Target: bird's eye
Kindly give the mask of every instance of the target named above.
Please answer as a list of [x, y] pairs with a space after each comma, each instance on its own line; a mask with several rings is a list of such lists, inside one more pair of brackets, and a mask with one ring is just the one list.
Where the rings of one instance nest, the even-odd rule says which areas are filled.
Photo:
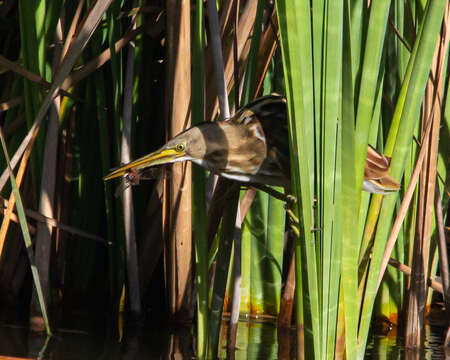
[[178, 144], [176, 147], [176, 151], [180, 152], [184, 151], [185, 147], [185, 145], [183, 144]]

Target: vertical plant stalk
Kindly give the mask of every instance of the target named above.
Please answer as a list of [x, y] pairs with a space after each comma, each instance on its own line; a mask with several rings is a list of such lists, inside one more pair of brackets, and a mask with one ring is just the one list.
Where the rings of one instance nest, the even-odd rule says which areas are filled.
[[[254, 98], [255, 94], [255, 85], [258, 57], [258, 51], [260, 47], [260, 42], [262, 30], [262, 26], [263, 10], [264, 10], [266, 1], [264, 0], [259, 0], [257, 8], [255, 22], [253, 28], [252, 38], [250, 50], [248, 58], [248, 63], [246, 68], [245, 77], [243, 98], [242, 100], [244, 104], [248, 103]], [[238, 88], [235, 83], [235, 88]]]
[[[355, 94], [357, 99], [356, 126], [355, 134], [359, 134], [355, 138], [356, 194], [360, 200], [360, 197], [363, 181], [364, 170], [371, 119], [376, 99], [376, 93], [378, 82], [382, 53], [382, 49], [384, 44], [391, 0], [371, 1], [370, 8], [370, 16], [367, 34], [366, 45], [361, 73], [361, 78], [366, 80], [361, 82], [359, 94]], [[359, 199], [358, 204], [358, 213], [359, 211]]]
[[[57, 181], [56, 190], [56, 198], [55, 217], [58, 222], [69, 222], [70, 213], [72, 201], [70, 183], [72, 174], [73, 146], [73, 137], [69, 134], [74, 134], [75, 122], [75, 112], [73, 107], [67, 115], [67, 119], [61, 127], [60, 140], [58, 147]], [[55, 231], [55, 243], [56, 257], [55, 261], [56, 275], [58, 279], [58, 285], [64, 283], [65, 277], [65, 267], [66, 255], [68, 246], [65, 240], [68, 239], [68, 234], [58, 228]], [[65, 295], [63, 291], [63, 296]]]
[[[193, 167], [193, 196], [193, 230], [195, 245], [196, 275], [197, 277], [197, 358], [202, 359], [206, 358], [207, 344], [208, 316], [208, 245], [206, 236], [207, 230], [205, 184], [205, 171], [199, 167]], [[203, 0], [196, 0], [194, 31], [192, 43], [192, 123], [201, 123], [204, 119], [204, 104], [203, 99], [204, 93], [203, 70], [203, 38], [204, 34], [203, 25]]]
[[[211, 42], [212, 59], [216, 81], [217, 96], [219, 101], [220, 112], [222, 121], [230, 118], [230, 112], [228, 98], [228, 94], [225, 77], [220, 31], [216, 4], [214, 0], [207, 0], [207, 11], [209, 22]], [[206, 183], [214, 189], [208, 192], [215, 193], [215, 189], [225, 187], [225, 183], [231, 183], [222, 177], [216, 180], [217, 176], [210, 174], [210, 180]], [[220, 220], [220, 216], [217, 216], [214, 224], [218, 224]], [[212, 231], [211, 233], [208, 228], [208, 233], [214, 236]], [[216, 100], [216, 96], [214, 93], [214, 103]], [[207, 117], [209, 119], [208, 114]]]
[[[233, 276], [232, 288], [233, 290], [232, 300], [230, 321], [228, 329], [228, 339], [227, 346], [229, 354], [234, 354], [236, 346], [237, 332], [240, 308], [241, 293], [242, 273], [242, 225], [240, 207], [238, 206], [237, 208], [234, 243]], [[240, 0], [234, 0], [235, 9], [234, 18], [233, 51], [233, 68], [235, 88], [234, 90], [235, 100], [234, 108], [237, 112], [240, 106], [239, 81], [239, 65], [238, 61], [239, 57], [238, 42], [238, 35], [239, 14]]]
[[[248, 53], [249, 43], [249, 37], [254, 24], [256, 14], [257, 4], [257, 0], [253, 0], [247, 2], [243, 9], [240, 18], [238, 33], [237, 32], [238, 40], [238, 51], [240, 55], [239, 62], [245, 63]], [[228, 87], [229, 91], [234, 82], [233, 79], [233, 63], [232, 44], [229, 44], [229, 46], [225, 47], [223, 54], [225, 65], [224, 71], [225, 83]], [[206, 116], [207, 120], [215, 118], [217, 111], [216, 91], [214, 87], [215, 86], [209, 87], [207, 83], [206, 100], [205, 98]], [[212, 69], [214, 64], [210, 65], [211, 61], [206, 63], [206, 77], [212, 76]], [[211, 62], [215, 62], [214, 58]], [[213, 50], [213, 57], [215, 53]]]
[[[109, 89], [109, 94], [112, 113], [107, 126], [112, 126], [111, 137], [113, 143], [122, 145], [122, 138], [125, 132], [122, 115], [124, 110], [122, 106], [124, 100], [125, 58], [122, 54], [115, 52], [115, 44], [120, 35], [122, 28], [122, 23], [116, 20], [121, 10], [121, 4], [115, 0], [111, 5], [105, 16], [105, 25], [102, 32], [102, 36], [110, 51], [109, 76], [105, 76], [100, 71], [97, 76], [105, 80], [109, 78], [110, 82]], [[114, 317], [125, 310], [125, 298], [128, 294], [126, 268], [128, 259], [126, 234], [129, 229], [125, 229], [125, 224], [131, 228], [130, 219], [125, 217], [123, 222], [114, 221], [114, 237], [116, 241], [116, 246], [110, 249], [108, 253], [108, 259], [110, 287], [111, 311]], [[124, 213], [124, 206], [120, 206], [120, 200], [116, 198], [116, 205], [114, 208], [114, 218], [119, 220]], [[106, 102], [105, 98], [107, 89], [104, 87], [95, 92], [100, 95], [97, 103]], [[122, 149], [117, 146], [113, 154], [120, 158]], [[105, 205], [110, 206], [110, 194], [106, 194]], [[101, 46], [102, 42], [98, 36], [96, 42], [93, 46]], [[104, 122], [104, 116], [99, 114], [99, 120]], [[102, 139], [102, 145], [105, 145], [110, 139], [106, 140]], [[119, 333], [121, 328], [119, 321]], [[108, 151], [108, 148], [102, 151]]]
[[233, 242], [234, 249], [233, 270], [233, 276], [234, 274], [232, 285], [233, 289], [232, 304], [231, 314], [229, 328], [229, 334], [227, 346], [230, 353], [233, 353], [236, 349], [236, 344], [238, 324], [240, 308], [241, 291], [242, 273], [242, 221], [240, 207], [237, 205]]
[[17, 212], [19, 217], [21, 229], [24, 237], [25, 246], [27, 250], [27, 254], [29, 259], [33, 278], [39, 300], [47, 334], [51, 336], [51, 332], [48, 319], [45, 298], [43, 294], [38, 271], [35, 262], [31, 239], [29, 232], [25, 213], [19, 190], [10, 164], [10, 159], [7, 150], [2, 128], [0, 126], [0, 139], [7, 164], [7, 171], [9, 172], [12, 188], [15, 196]]
[[[408, 297], [408, 307], [405, 340], [405, 345], [409, 347], [416, 347], [421, 346], [423, 339], [424, 310], [426, 305], [427, 291], [426, 280], [428, 276], [432, 222], [435, 205], [434, 201], [436, 181], [438, 148], [441, 111], [440, 101], [443, 97], [442, 92], [444, 78], [443, 73], [449, 34], [447, 24], [447, 16], [445, 16], [440, 38], [435, 50], [430, 75], [425, 94], [422, 121], [422, 148], [426, 148], [427, 153], [422, 168], [419, 195], [419, 207], [413, 257], [413, 262], [411, 280], [411, 287]], [[431, 121], [431, 134], [426, 134], [424, 130], [429, 126]]]
[[337, 318], [337, 324], [335, 332], [335, 341], [334, 356], [334, 360], [342, 360], [346, 358], [344, 358], [345, 350], [345, 332], [344, 311], [343, 290], [343, 286], [339, 286], [339, 297], [338, 306], [337, 313], [338, 311]]
[[438, 184], [436, 184], [435, 205], [435, 211], [437, 227], [438, 235], [439, 261], [439, 268], [441, 276], [443, 289], [443, 294], [447, 312], [448, 316], [450, 313], [450, 270], [447, 251], [447, 246], [445, 234], [444, 219], [443, 215], [441, 197]]
[[158, 180], [147, 204], [145, 212], [145, 217], [152, 220], [145, 225], [141, 246], [139, 248], [138, 258], [140, 266], [139, 267], [139, 278], [141, 291], [147, 289], [163, 253], [164, 243], [162, 240], [162, 229], [161, 225], [162, 219], [162, 210], [161, 206], [163, 197], [163, 190], [164, 180], [161, 175]]
[[285, 328], [289, 328], [292, 322], [292, 317], [294, 301], [295, 289], [295, 255], [296, 254], [292, 253], [286, 281], [285, 286], [280, 303], [280, 310], [278, 318], [278, 327]]
[[76, 30], [81, 13], [82, 10], [85, 2], [85, 0], [80, 0], [75, 11], [71, 24], [66, 36], [66, 39], [63, 46], [62, 52], [62, 56], [61, 60], [64, 58], [69, 48]]
[[257, 74], [256, 77], [257, 82], [256, 86], [255, 97], [259, 96], [262, 92], [265, 76], [269, 68], [272, 59], [276, 49], [278, 45], [279, 33], [278, 23], [278, 19], [275, 7], [274, 7], [269, 23], [262, 35], [260, 45], [258, 56]]
[[[7, 208], [4, 214], [4, 216], [0, 230], [0, 257], [1, 257], [9, 225], [14, 209], [15, 203], [15, 197], [13, 192], [12, 192], [9, 199]], [[17, 173], [16, 182], [18, 187], [20, 187], [24, 177], [25, 171], [25, 167], [20, 167]], [[31, 153], [31, 149], [27, 149], [24, 153], [22, 157], [28, 161], [28, 160]]]
[[[241, 230], [240, 238], [237, 240], [241, 241], [240, 250], [240, 255], [235, 255], [241, 258], [238, 271], [240, 277], [239, 292], [239, 309], [234, 310], [239, 313], [243, 312], [247, 314], [251, 312], [250, 291], [251, 287], [250, 274], [250, 264], [249, 257], [251, 237], [250, 223], [248, 222], [244, 227], [242, 223], [248, 214], [256, 196], [257, 190], [254, 188], [249, 188], [241, 198], [239, 210], [240, 210], [240, 217], [241, 221], [239, 227]], [[235, 298], [234, 288], [232, 292], [237, 304], [237, 294]], [[237, 269], [234, 269], [233, 274], [236, 277], [235, 273]], [[230, 332], [235, 330], [229, 329]], [[230, 356], [234, 354], [230, 352]], [[245, 260], [241, 261], [243, 257]], [[233, 302], [232, 307], [235, 306]]]
[[[130, 309], [132, 313], [139, 314], [142, 312], [140, 291], [137, 250], [136, 244], [135, 221], [132, 193], [132, 188], [128, 187], [124, 190], [122, 199], [123, 203], [123, 210], [125, 234], [126, 254], [126, 262], [127, 272]], [[123, 125], [121, 143], [121, 163], [128, 163], [131, 159], [131, 124], [133, 104], [133, 86], [134, 72], [135, 50], [135, 41], [130, 41], [128, 48], [126, 66], [124, 90], [123, 117]], [[132, 30], [136, 30], [136, 24], [134, 20], [135, 15], [132, 19]], [[132, 1], [132, 8], [137, 7], [137, 0]]]
[[219, 14], [220, 18], [219, 20], [220, 24], [220, 38], [223, 39], [225, 35], [225, 32], [230, 29], [230, 24], [232, 17], [231, 18], [232, 11], [236, 2], [233, 0], [231, 1], [227, 1], [223, 3], [221, 3]]
[[[47, 4], [44, 2], [30, 2], [22, 0], [18, 2], [18, 15], [20, 32], [21, 54], [22, 60], [26, 68], [44, 78], [45, 71], [44, 67], [45, 59], [45, 54], [44, 50], [46, 46], [45, 41], [44, 18]], [[24, 95], [25, 93], [24, 103], [25, 115], [27, 126], [30, 127], [34, 118], [38, 112], [43, 97], [43, 93], [39, 86], [25, 78], [23, 83]], [[41, 153], [42, 149], [40, 146], [40, 151], [30, 156], [36, 160], [42, 160]], [[33, 176], [37, 177], [37, 162], [34, 161], [35, 164], [31, 170]], [[38, 143], [43, 139], [38, 139]], [[49, 17], [53, 15], [50, 12]]]
[[[271, 247], [268, 240], [275, 230], [278, 219], [275, 215], [271, 222], [268, 217], [269, 209], [269, 197], [267, 193], [257, 192], [253, 204], [250, 216], [250, 230], [250, 235], [246, 240], [248, 245], [244, 247], [235, 246], [241, 253], [240, 257], [250, 264], [239, 265], [245, 269], [234, 276], [239, 277], [239, 284], [244, 277], [247, 283], [244, 287], [243, 293], [248, 293], [248, 301], [246, 306], [251, 313], [255, 314], [267, 312], [278, 313], [278, 299], [274, 300], [274, 294], [265, 293], [265, 286], [270, 286], [264, 280], [264, 273], [274, 282], [276, 282], [275, 258], [272, 258]], [[256, 13], [247, 60], [247, 66], [242, 68], [240, 72], [245, 72], [242, 95], [242, 103], [247, 104], [256, 97], [257, 82], [262, 82], [267, 67], [258, 73], [258, 66], [260, 62], [268, 61], [269, 51], [265, 54], [266, 58], [258, 56], [262, 47], [261, 38], [263, 17], [266, 1], [257, 1]], [[235, 74], [234, 86], [239, 96], [239, 76]], [[268, 227], [272, 225], [272, 233], [270, 233]], [[238, 295], [234, 294], [234, 300], [238, 300]], [[237, 308], [233, 303], [234, 310], [238, 312]], [[241, 288], [239, 288], [239, 298], [241, 294]], [[268, 258], [272, 259], [269, 265]], [[262, 76], [257, 80], [257, 75]], [[244, 58], [241, 63], [245, 64]], [[271, 31], [270, 26], [267, 31]], [[237, 320], [237, 313], [235, 319]]]
[[302, 214], [301, 238], [297, 236], [294, 239], [294, 248], [296, 260], [296, 316], [298, 353], [298, 357], [303, 355], [307, 358], [321, 358], [321, 347], [319, 297], [316, 248], [317, 240], [316, 234], [313, 230], [314, 226], [314, 190], [315, 176], [314, 151], [314, 134], [313, 121], [301, 121], [305, 119], [314, 119], [312, 45], [311, 22], [311, 11], [309, 3], [290, 0], [280, 0], [276, 2], [281, 41], [284, 74], [286, 81], [291, 168], [292, 193], [299, 199], [298, 212]]
[[[413, 247], [412, 272], [410, 280], [410, 286], [408, 294], [405, 333], [405, 346], [412, 347], [419, 347], [422, 342], [422, 333], [424, 325], [424, 308], [426, 300], [426, 295], [427, 289], [426, 284], [428, 255], [429, 253], [429, 244], [424, 235], [424, 224], [426, 209], [425, 210], [426, 196], [424, 189], [425, 186], [424, 181], [426, 177], [427, 165], [422, 163], [422, 167], [420, 175], [421, 181], [419, 193], [419, 204], [418, 208], [416, 228]], [[429, 156], [429, 137], [422, 136], [422, 146], [425, 150], [425, 158]], [[426, 113], [423, 117], [425, 120]], [[433, 121], [431, 118], [429, 121]]]
[[[192, 319], [191, 297], [192, 293], [192, 223], [191, 166], [189, 162], [173, 164], [171, 175], [168, 187], [168, 205], [166, 209], [165, 218], [168, 223], [168, 245], [166, 253], [167, 257], [169, 297], [169, 311], [174, 320], [180, 321]], [[167, 71], [168, 75], [166, 104], [169, 124], [169, 138], [173, 137], [190, 126], [191, 120], [191, 57], [190, 48], [191, 44], [190, 23], [190, 0], [170, 0], [166, 2], [167, 10], [167, 50], [168, 64]]]
[[[56, 171], [58, 140], [58, 126], [61, 98], [56, 96], [50, 108], [49, 120], [45, 142], [44, 158], [41, 179], [41, 189], [39, 205], [39, 212], [45, 216], [52, 218], [54, 217], [55, 190], [56, 184]], [[40, 222], [37, 227], [36, 244], [35, 242], [36, 265], [40, 274], [42, 289], [45, 298], [48, 299], [50, 292], [49, 286], [52, 238], [53, 230], [52, 226]], [[58, 21], [55, 36], [55, 50], [53, 61], [54, 74], [61, 63], [63, 34], [61, 16]], [[39, 307], [37, 295], [35, 291], [33, 291], [31, 310], [32, 321], [36, 321], [33, 318]]]
[[[324, 38], [322, 61], [323, 65], [321, 85], [322, 109], [316, 120], [316, 130], [320, 134], [316, 148], [320, 156], [316, 165], [318, 169], [317, 190], [318, 207], [317, 211], [320, 245], [316, 246], [320, 273], [319, 277], [320, 289], [319, 298], [320, 310], [321, 354], [330, 356], [334, 347], [339, 293], [335, 284], [339, 279], [336, 275], [340, 272], [343, 293], [346, 353], [349, 359], [353, 358], [356, 351], [357, 311], [356, 281], [357, 265], [355, 253], [358, 248], [354, 234], [354, 217], [357, 213], [355, 187], [355, 174], [354, 157], [355, 147], [353, 94], [350, 37], [351, 33], [347, 2], [330, 2], [325, 6], [323, 26]], [[340, 253], [338, 247], [345, 247], [347, 251]]]
[[[99, 71], [94, 74], [94, 81], [100, 85], [96, 92], [96, 101], [98, 128], [98, 140], [100, 152], [100, 161], [102, 173], [106, 173], [111, 167], [111, 144], [112, 140], [109, 134], [109, 129], [111, 125], [111, 120], [108, 115], [104, 110], [106, 106], [105, 83], [105, 77], [103, 72]], [[71, 178], [72, 168], [73, 139], [66, 134], [71, 134], [75, 126], [74, 122], [75, 112], [73, 112], [65, 133], [66, 148], [63, 150], [66, 157], [64, 161], [64, 177], [65, 181], [62, 185], [63, 190], [60, 196], [61, 218], [68, 218], [68, 213], [65, 204], [70, 201], [69, 190], [70, 184], [66, 181]], [[118, 281], [119, 266], [117, 266], [119, 256], [117, 256], [120, 251], [119, 246], [111, 246], [107, 248], [108, 269], [107, 284], [110, 300], [107, 306], [113, 314], [117, 311], [118, 295]], [[104, 203], [106, 214], [106, 233], [109, 240], [118, 243], [118, 235], [123, 233], [123, 230], [119, 231], [117, 230], [120, 225], [116, 216], [120, 210], [118, 206], [114, 207], [112, 183], [105, 181], [103, 190], [104, 196]], [[96, 43], [92, 45], [95, 48], [100, 39], [96, 38]], [[62, 248], [64, 252], [64, 242]]]
[[[213, 297], [208, 325], [209, 329], [208, 336], [208, 356], [217, 357], [219, 335], [225, 290], [232, 245], [235, 234], [234, 229], [239, 197], [239, 187], [233, 186], [229, 194], [229, 204], [224, 208], [223, 223], [223, 231], [220, 242], [219, 249], [219, 255], [216, 263], [217, 268], [215, 275], [213, 293]], [[228, 93], [225, 78], [222, 49], [216, 2], [213, 0], [207, 0], [207, 7], [210, 29], [210, 38], [216, 81], [217, 91], [221, 116], [222, 120], [229, 118], [230, 114], [228, 99]], [[220, 189], [227, 180], [220, 177], [215, 189]]]
[[235, 14], [233, 41], [233, 67], [234, 71], [233, 72], [235, 87], [235, 105], [236, 112], [240, 107], [239, 84], [239, 64], [238, 66], [239, 57], [238, 38], [239, 20], [240, 0], [235, 0]]
[[216, 263], [217, 267], [215, 273], [214, 284], [209, 322], [208, 353], [208, 358], [217, 358], [220, 329], [227, 279], [233, 241], [236, 231], [235, 232], [236, 217], [239, 198], [239, 183], [232, 182], [227, 195], [222, 223], [222, 231]]
[[211, 38], [211, 46], [213, 53], [218, 98], [222, 119], [226, 119], [230, 117], [227, 88], [225, 83], [224, 64], [223, 59], [218, 16], [216, 4], [215, 0], [207, 0], [207, 7]]

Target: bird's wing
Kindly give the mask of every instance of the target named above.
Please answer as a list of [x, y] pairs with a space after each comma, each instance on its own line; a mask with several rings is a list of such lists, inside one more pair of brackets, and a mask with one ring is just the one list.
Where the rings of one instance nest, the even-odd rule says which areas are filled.
[[363, 186], [367, 191], [377, 193], [386, 194], [397, 191], [399, 188], [399, 183], [390, 176], [389, 172], [391, 159], [388, 157], [380, 153], [369, 145], [367, 149], [367, 154], [364, 175], [364, 182]]
[[370, 178], [377, 179], [389, 174], [389, 170], [390, 164], [390, 158], [376, 151], [373, 147], [369, 145], [367, 149], [367, 153], [365, 169], [365, 177]]
[[271, 94], [260, 98], [250, 103], [241, 109], [230, 121], [236, 124], [244, 124], [256, 135], [263, 133], [267, 147], [267, 154], [269, 165], [278, 167], [288, 179], [290, 175], [290, 167], [288, 133], [286, 98], [276, 94]]

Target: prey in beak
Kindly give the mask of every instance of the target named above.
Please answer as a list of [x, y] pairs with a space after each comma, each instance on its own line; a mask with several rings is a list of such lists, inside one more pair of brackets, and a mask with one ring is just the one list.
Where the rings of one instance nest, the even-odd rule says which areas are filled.
[[154, 180], [160, 178], [163, 174], [165, 178], [169, 177], [167, 170], [163, 172], [163, 167], [159, 166], [150, 168], [142, 169], [137, 170], [136, 168], [132, 168], [127, 170], [126, 174], [123, 175], [121, 183], [117, 187], [115, 193], [115, 197], [118, 198], [123, 195], [123, 193], [128, 187], [139, 185], [141, 180]]

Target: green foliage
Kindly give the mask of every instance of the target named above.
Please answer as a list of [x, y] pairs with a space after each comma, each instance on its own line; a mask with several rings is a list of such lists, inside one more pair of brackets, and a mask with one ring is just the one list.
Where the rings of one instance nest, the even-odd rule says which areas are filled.
[[[392, 6], [396, 12], [396, 21], [402, 32], [408, 21], [404, 4], [391, 4], [390, 0], [371, 3], [370, 11], [366, 11], [362, 2], [313, 1], [311, 10], [306, 2], [279, 0], [277, 6], [280, 27], [290, 126], [292, 184], [295, 195], [301, 199], [302, 225], [304, 241], [299, 242], [302, 268], [297, 264], [297, 276], [304, 279], [303, 291], [297, 290], [297, 300], [302, 299], [305, 323], [305, 357], [333, 358], [335, 350], [333, 335], [342, 336], [336, 329], [345, 328], [345, 354], [348, 359], [363, 358], [376, 294], [376, 283], [385, 244], [393, 219], [397, 195], [386, 196], [378, 216], [382, 196], [374, 196], [367, 212], [370, 197], [362, 192], [366, 150], [368, 142], [383, 150], [384, 128], [390, 129], [385, 150], [388, 155], [392, 154], [391, 175], [399, 181], [403, 173], [407, 153], [413, 146], [413, 130], [419, 118], [420, 107], [443, 14], [445, 2], [428, 2], [411, 56], [397, 37], [393, 42], [387, 25]], [[390, 91], [396, 106], [393, 118], [382, 118], [386, 106], [381, 100], [384, 87], [393, 83], [389, 77], [393, 70], [398, 76], [402, 91]], [[400, 238], [394, 256], [405, 260], [405, 245]], [[336, 324], [338, 301], [343, 304], [343, 315]], [[358, 257], [371, 252], [371, 259], [358, 262]], [[387, 53], [391, 56], [388, 71], [385, 59]], [[378, 222], [374, 242], [371, 241], [377, 218]], [[394, 283], [403, 284], [402, 276], [397, 276]], [[341, 289], [340, 295], [336, 287], [339, 282]], [[368, 277], [362, 276], [368, 270]], [[396, 137], [397, 132], [403, 136]]]

